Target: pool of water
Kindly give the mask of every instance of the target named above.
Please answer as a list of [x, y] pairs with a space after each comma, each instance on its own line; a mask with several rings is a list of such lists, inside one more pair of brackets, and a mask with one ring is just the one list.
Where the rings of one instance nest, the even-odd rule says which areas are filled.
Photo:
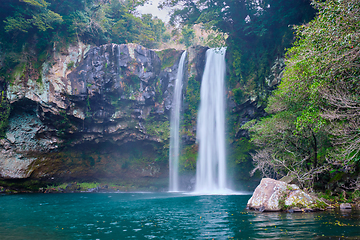
[[233, 195], [197, 196], [179, 193], [70, 193], [68, 194], [28, 194], [6, 195], [0, 196], [0, 239], [162, 239], [272, 239], [360, 239], [360, 212], [354, 211], [332, 211], [312, 213], [261, 213], [245, 210], [246, 204], [251, 195]]

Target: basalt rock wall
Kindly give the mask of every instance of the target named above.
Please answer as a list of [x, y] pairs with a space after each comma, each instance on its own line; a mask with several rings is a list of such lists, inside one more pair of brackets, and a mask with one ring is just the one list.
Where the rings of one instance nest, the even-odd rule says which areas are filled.
[[[181, 50], [175, 50], [156, 52], [135, 44], [109, 44], [95, 47], [82, 44], [66, 48], [60, 52], [53, 52], [51, 57], [41, 67], [40, 76], [36, 79], [29, 74], [13, 71], [13, 80], [6, 87], [7, 98], [12, 106], [6, 137], [0, 140], [0, 177], [4, 179], [21, 178], [84, 178], [112, 176], [155, 177], [167, 177], [167, 164], [165, 160], [167, 152], [169, 135], [169, 115], [172, 105], [172, 96]], [[205, 58], [205, 51], [201, 48], [193, 51], [193, 58]], [[189, 66], [189, 72], [199, 73], [199, 66]], [[184, 84], [184, 95], [186, 90], [187, 75]]]

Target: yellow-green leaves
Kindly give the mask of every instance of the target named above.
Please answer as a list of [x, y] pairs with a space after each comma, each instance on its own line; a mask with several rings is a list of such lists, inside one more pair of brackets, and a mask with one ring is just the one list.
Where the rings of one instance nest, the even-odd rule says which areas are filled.
[[6, 18], [4, 22], [5, 24], [5, 31], [8, 32], [16, 31], [23, 32], [28, 32], [32, 27], [36, 27], [40, 31], [45, 31], [48, 29], [54, 29], [54, 26], [63, 22], [62, 18], [59, 14], [52, 11], [48, 9], [49, 3], [43, 0], [21, 0], [28, 5], [23, 7], [20, 11], [15, 12], [14, 16], [10, 16]]
[[9, 17], [4, 21], [5, 25], [5, 30], [6, 32], [17, 31], [24, 32], [28, 32], [28, 30], [31, 26], [31, 25], [28, 20], [21, 16], [17, 17]]

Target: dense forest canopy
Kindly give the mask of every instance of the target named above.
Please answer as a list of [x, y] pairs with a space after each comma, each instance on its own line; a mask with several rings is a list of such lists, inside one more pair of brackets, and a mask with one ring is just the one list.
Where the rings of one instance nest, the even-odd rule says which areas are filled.
[[134, 15], [136, 7], [144, 3], [144, 1], [105, 1], [98, 0], [82, 1], [66, 0], [62, 1], [44, 0], [20, 0], [16, 1], [2, 1], [2, 7], [0, 11], [1, 31], [1, 41], [6, 47], [10, 46], [14, 48], [22, 48], [24, 43], [33, 41], [40, 49], [55, 42], [64, 44], [65, 43], [80, 40], [98, 45], [111, 42], [116, 43], [121, 43], [132, 42], [141, 44], [147, 47], [154, 47], [160, 41], [165, 30], [165, 25], [161, 20], [148, 14], [139, 17]]

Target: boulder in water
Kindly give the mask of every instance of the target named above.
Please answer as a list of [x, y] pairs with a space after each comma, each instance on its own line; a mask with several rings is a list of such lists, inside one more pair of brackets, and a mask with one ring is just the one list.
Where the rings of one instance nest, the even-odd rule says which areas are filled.
[[340, 209], [352, 209], [352, 205], [349, 203], [341, 203], [340, 205]]
[[273, 179], [267, 178], [263, 178], [258, 186], [255, 190], [252, 197], [248, 200], [247, 208], [249, 209], [261, 211], [281, 211], [286, 210], [290, 212], [304, 212], [322, 210], [326, 208], [327, 204], [323, 202], [318, 199], [311, 196], [300, 189], [297, 185], [293, 184], [288, 184], [282, 181], [278, 181]]

